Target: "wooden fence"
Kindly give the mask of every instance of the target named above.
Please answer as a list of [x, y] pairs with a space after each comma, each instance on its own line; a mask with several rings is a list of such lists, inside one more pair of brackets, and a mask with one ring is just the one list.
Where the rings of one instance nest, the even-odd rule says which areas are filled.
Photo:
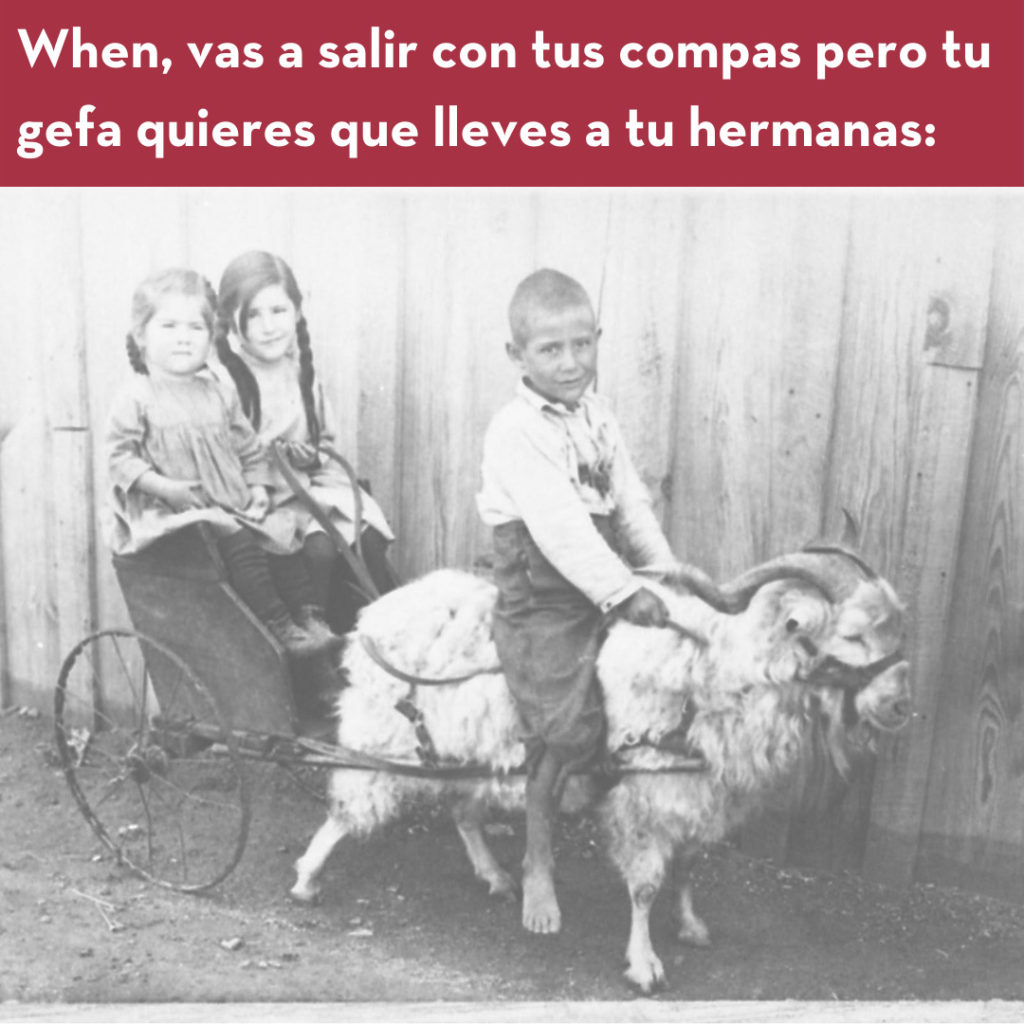
[[504, 353], [506, 303], [517, 280], [538, 265], [556, 266], [578, 277], [593, 294], [604, 327], [599, 388], [612, 399], [675, 549], [719, 579], [840, 528], [845, 509], [862, 524], [862, 553], [895, 583], [909, 605], [917, 717], [825, 820], [770, 819], [744, 837], [748, 848], [799, 864], [854, 869], [893, 883], [934, 879], [1024, 900], [1024, 578], [1022, 374], [1024, 370], [1024, 196], [999, 192], [354, 190], [127, 190], [0, 192], [4, 331], [0, 418], [16, 422], [0, 461], [2, 701], [46, 705], [64, 651], [93, 627], [127, 623], [98, 525], [105, 487], [97, 442], [112, 395], [129, 374], [123, 346], [130, 292], [145, 274], [169, 263], [196, 266], [215, 282], [228, 259], [246, 248], [265, 248], [286, 256], [303, 287], [318, 368], [336, 407], [341, 448], [355, 456], [397, 529], [399, 570], [407, 576], [441, 565], [468, 565], [489, 546], [474, 507], [483, 429], [515, 383]]

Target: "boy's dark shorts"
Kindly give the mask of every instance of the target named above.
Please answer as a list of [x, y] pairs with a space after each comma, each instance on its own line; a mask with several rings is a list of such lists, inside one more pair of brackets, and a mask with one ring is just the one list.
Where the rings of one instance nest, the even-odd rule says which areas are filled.
[[[544, 750], [550, 750], [566, 768], [578, 767], [591, 759], [600, 749], [606, 728], [603, 707], [595, 670], [597, 653], [603, 634], [604, 616], [598, 608], [554, 568], [540, 551], [521, 520], [494, 528], [495, 580], [500, 591], [494, 614], [494, 638], [501, 663], [520, 716], [530, 769], [534, 770]], [[594, 524], [612, 549], [616, 547], [609, 518], [593, 517]]]

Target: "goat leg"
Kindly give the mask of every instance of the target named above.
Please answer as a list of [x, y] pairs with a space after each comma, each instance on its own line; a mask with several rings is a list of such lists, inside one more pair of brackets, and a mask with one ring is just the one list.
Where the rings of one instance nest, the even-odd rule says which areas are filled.
[[711, 944], [709, 931], [706, 924], [694, 911], [691, 869], [697, 853], [696, 849], [688, 846], [679, 852], [673, 864], [673, 883], [675, 888], [679, 926], [677, 937], [681, 943], [705, 948]]
[[303, 903], [315, 903], [320, 893], [320, 887], [316, 880], [328, 857], [338, 842], [347, 834], [347, 830], [341, 820], [340, 810], [332, 806], [325, 821], [311, 841], [306, 851], [295, 863], [297, 880], [289, 892], [290, 898]]
[[498, 863], [484, 836], [482, 825], [484, 814], [484, 804], [478, 795], [470, 795], [454, 804], [452, 810], [456, 826], [476, 876], [488, 886], [490, 895], [507, 897], [516, 893], [516, 886], [512, 878]]
[[626, 979], [647, 995], [665, 985], [665, 974], [663, 966], [653, 948], [650, 935], [650, 915], [652, 906], [662, 884], [664, 875], [663, 870], [657, 873], [651, 872], [642, 879], [628, 879], [631, 904], [631, 919], [629, 939], [626, 954], [627, 962]]
[[365, 835], [396, 816], [404, 788], [396, 777], [380, 772], [364, 774], [341, 770], [332, 775], [329, 786], [329, 806], [327, 818], [311, 840], [306, 851], [295, 863], [297, 879], [289, 894], [296, 901], [307, 903], [315, 902], [320, 892], [316, 879], [337, 843], [346, 836], [356, 834]]

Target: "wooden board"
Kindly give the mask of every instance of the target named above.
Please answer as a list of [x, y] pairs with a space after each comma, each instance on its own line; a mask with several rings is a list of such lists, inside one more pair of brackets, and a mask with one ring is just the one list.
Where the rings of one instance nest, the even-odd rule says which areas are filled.
[[369, 479], [374, 496], [390, 518], [394, 517], [398, 462], [395, 428], [399, 406], [397, 390], [400, 325], [400, 274], [405, 200], [396, 194], [376, 191], [300, 190], [293, 195], [295, 237], [303, 239], [291, 263], [302, 290], [316, 368], [334, 412], [338, 449], [354, 466], [359, 477]]
[[1024, 899], [1024, 790], [1022, 786], [1024, 735], [1024, 537], [1019, 518], [1024, 496], [1024, 314], [1020, 285], [1024, 269], [1024, 205], [1017, 198], [1000, 203], [1002, 229], [995, 264], [988, 341], [965, 516], [965, 527], [943, 661], [917, 868], [922, 879], [965, 885], [1007, 898]]
[[675, 452], [675, 386], [681, 337], [680, 257], [685, 251], [688, 205], [677, 193], [644, 192], [615, 194], [611, 201], [602, 305], [599, 373], [601, 393], [609, 399], [621, 424], [630, 455], [664, 525], [670, 514], [672, 460]]
[[817, 196], [779, 195], [766, 199], [758, 194], [738, 197], [712, 195], [696, 200], [691, 232], [681, 256], [684, 272], [682, 308], [683, 325], [678, 380], [674, 490], [678, 495], [671, 525], [677, 548], [719, 578], [735, 574], [770, 555], [800, 543], [817, 533], [836, 357], [843, 268], [845, 204]]
[[[770, 196], [713, 194], [695, 198], [681, 255], [682, 326], [678, 364], [670, 536], [678, 553], [723, 580], [773, 555], [799, 547], [817, 534], [821, 511], [838, 348], [845, 252], [846, 204], [830, 197], [790, 193]], [[744, 835], [744, 848], [752, 853], [785, 858], [787, 823], [777, 818], [760, 822]]]
[[950, 218], [933, 200], [929, 217], [914, 236], [924, 260], [917, 292], [918, 311], [914, 342], [922, 366], [913, 404], [913, 445], [898, 562], [890, 577], [909, 606], [907, 651], [911, 661], [916, 717], [906, 732], [882, 745], [874, 780], [864, 867], [867, 877], [897, 886], [910, 883], [933, 745], [932, 735], [944, 657], [939, 639], [945, 634], [955, 583], [955, 564], [961, 536], [962, 517], [977, 404], [978, 378], [983, 359], [993, 255], [992, 207], [989, 197], [975, 197], [971, 204], [976, 216]]
[[[6, 662], [9, 675], [6, 701], [46, 707], [55, 676], [58, 656], [50, 587], [49, 481], [51, 472], [45, 403], [46, 397], [41, 338], [48, 299], [38, 286], [53, 281], [46, 267], [47, 250], [35, 250], [36, 219], [42, 214], [36, 190], [4, 190], [0, 199], [6, 243], [0, 247], [0, 284], [9, 316], [3, 342], [5, 355], [4, 392], [5, 413], [15, 424], [0, 450], [0, 472], [3, 478], [0, 511], [6, 615]], [[58, 213], [67, 208], [62, 203], [66, 193], [56, 190], [48, 194]]]
[[[844, 302], [843, 346], [837, 390], [837, 405], [829, 456], [830, 470], [822, 529], [824, 537], [839, 537], [847, 512], [860, 524], [860, 552], [915, 606], [918, 599], [911, 582], [901, 579], [901, 557], [909, 530], [921, 530], [921, 524], [906, 524], [914, 476], [939, 456], [929, 454], [927, 424], [919, 420], [929, 407], [921, 402], [931, 358], [926, 345], [929, 302], [937, 279], [947, 282], [946, 266], [962, 267], [981, 253], [980, 267], [968, 268], [970, 301], [963, 319], [977, 336], [977, 288], [983, 288], [991, 262], [983, 240], [972, 229], [974, 212], [964, 204], [951, 219], [945, 199], [931, 193], [914, 196], [856, 197]], [[800, 862], [815, 866], [858, 868], [864, 854], [875, 774], [871, 763], [861, 769], [845, 799], [793, 848]], [[934, 518], [950, 517], [947, 528], [935, 533], [937, 561], [952, 559], [955, 545], [957, 501], [955, 497]], [[961, 417], [941, 442], [964, 452], [969, 440], [970, 419]], [[962, 492], [963, 472], [944, 478], [944, 484]], [[965, 233], [964, 260], [958, 260], [958, 232]], [[982, 226], [990, 231], [991, 215]]]
[[533, 222], [523, 215], [524, 198], [471, 191], [464, 194], [418, 194], [410, 200], [406, 227], [408, 242], [406, 256], [400, 435], [402, 528], [404, 563], [411, 574], [449, 564], [468, 567], [491, 543], [476, 512], [475, 495], [479, 489], [483, 434], [493, 413], [512, 396], [516, 376], [503, 351], [508, 334], [506, 311], [514, 286], [532, 267]]

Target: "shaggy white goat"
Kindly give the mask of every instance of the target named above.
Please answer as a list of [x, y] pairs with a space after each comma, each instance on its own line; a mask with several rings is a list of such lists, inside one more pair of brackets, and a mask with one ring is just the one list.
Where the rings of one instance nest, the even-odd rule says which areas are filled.
[[[734, 584], [729, 600], [748, 607], [737, 614], [719, 613], [698, 597], [653, 584], [676, 622], [692, 634], [613, 623], [600, 653], [598, 667], [608, 721], [608, 747], [633, 769], [658, 769], [678, 764], [676, 756], [654, 744], [678, 728], [688, 707], [686, 737], [705, 757], [707, 769], [698, 773], [627, 773], [596, 803], [609, 855], [627, 884], [633, 904], [626, 977], [645, 993], [664, 983], [664, 970], [651, 945], [648, 923], [651, 905], [675, 859], [681, 941], [704, 945], [709, 930], [694, 912], [687, 866], [702, 845], [719, 840], [762, 805], [773, 790], [808, 764], [814, 751], [826, 750], [842, 772], [848, 767], [846, 750], [867, 747], [875, 730], [899, 728], [909, 714], [907, 666], [898, 653], [902, 635], [901, 608], [889, 585], [840, 554], [794, 555], [751, 571]], [[335, 844], [344, 836], [366, 834], [400, 813], [404, 805], [429, 797], [449, 803], [474, 871], [494, 895], [512, 893], [516, 886], [486, 845], [482, 828], [485, 810], [523, 805], [523, 776], [506, 774], [524, 761], [515, 710], [502, 674], [489, 671], [461, 684], [415, 687], [415, 701], [442, 761], [485, 766], [491, 777], [458, 781], [341, 769], [331, 777], [329, 815], [296, 865], [298, 877], [290, 895], [304, 902], [317, 898], [316, 878]], [[422, 678], [446, 678], [497, 665], [489, 624], [496, 591], [488, 581], [460, 572], [442, 569], [386, 595], [362, 611], [357, 628], [389, 663]], [[416, 761], [418, 740], [412, 723], [394, 708], [413, 688], [377, 666], [360, 643], [351, 643], [345, 661], [351, 684], [339, 697], [339, 744], [390, 759]], [[572, 810], [594, 795], [591, 780], [577, 775], [567, 785], [562, 807]]]

